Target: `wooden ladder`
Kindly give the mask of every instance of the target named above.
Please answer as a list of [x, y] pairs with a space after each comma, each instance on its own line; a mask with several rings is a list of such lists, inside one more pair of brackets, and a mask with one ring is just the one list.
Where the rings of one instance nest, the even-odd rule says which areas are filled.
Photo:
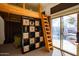
[[50, 25], [47, 17], [43, 16], [42, 17], [41, 19], [43, 31], [44, 36], [45, 44], [46, 49], [50, 52], [52, 50], [53, 50], [52, 42], [51, 31]]

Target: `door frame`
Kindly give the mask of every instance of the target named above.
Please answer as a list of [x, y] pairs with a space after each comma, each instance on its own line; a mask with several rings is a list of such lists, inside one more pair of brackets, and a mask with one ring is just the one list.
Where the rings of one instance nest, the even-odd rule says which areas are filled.
[[[61, 51], [61, 54], [62, 52], [65, 52], [71, 55], [76, 56], [79, 55], [78, 51], [79, 51], [79, 45], [77, 45], [77, 55], [74, 54], [73, 53], [71, 53], [63, 49], [63, 39], [62, 38], [61, 32], [64, 31], [62, 30], [62, 18], [63, 16], [60, 16], [60, 17], [56, 17], [56, 18], [60, 18], [60, 48], [57, 47], [55, 46], [52, 46], [58, 49]], [[79, 15], [78, 12], [69, 14], [68, 15], [71, 15], [71, 14], [77, 14], [77, 16], [78, 18], [77, 19], [79, 19]], [[52, 25], [52, 19], [56, 19], [51, 17], [51, 20], [50, 20], [50, 25]], [[52, 30], [52, 26], [51, 26], [51, 30]], [[64, 16], [67, 16], [67, 15], [64, 15]], [[53, 42], [53, 39], [52, 39], [52, 42]], [[78, 28], [76, 29], [79, 30]], [[53, 33], [51, 33], [53, 35]], [[77, 25], [78, 25], [78, 22]], [[77, 20], [78, 21], [78, 20]], [[77, 27], [78, 27], [78, 26]], [[52, 31], [51, 32], [52, 32]]]

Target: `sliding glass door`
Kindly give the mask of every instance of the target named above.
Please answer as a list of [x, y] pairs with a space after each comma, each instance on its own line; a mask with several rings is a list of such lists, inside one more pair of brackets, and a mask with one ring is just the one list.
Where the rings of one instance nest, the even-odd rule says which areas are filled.
[[53, 46], [54, 46], [63, 50], [71, 54], [76, 55], [77, 55], [77, 47], [76, 43], [77, 39], [76, 37], [77, 29], [77, 14], [70, 14], [72, 15], [63, 16], [58, 18], [52, 19], [52, 38]]

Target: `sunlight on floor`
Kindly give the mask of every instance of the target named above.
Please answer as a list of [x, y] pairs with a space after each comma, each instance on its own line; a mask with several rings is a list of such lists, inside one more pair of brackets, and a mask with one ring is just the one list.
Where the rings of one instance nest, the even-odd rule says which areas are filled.
[[[66, 40], [64, 40], [63, 43], [63, 50], [67, 51], [76, 55], [77, 55], [77, 46], [73, 44]], [[60, 48], [60, 41], [58, 40], [53, 40], [53, 45], [59, 48]]]

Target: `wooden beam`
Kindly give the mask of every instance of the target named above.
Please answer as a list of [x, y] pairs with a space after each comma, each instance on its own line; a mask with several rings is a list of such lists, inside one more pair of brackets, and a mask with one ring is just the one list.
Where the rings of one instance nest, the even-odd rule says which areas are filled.
[[40, 18], [42, 15], [42, 6], [39, 2], [38, 6], [38, 10]]
[[33, 17], [36, 18], [40, 18], [39, 15], [39, 13], [32, 11], [31, 11], [27, 9], [20, 8], [9, 4], [0, 4], [0, 11], [1, 11], [14, 14], [20, 15]]
[[23, 7], [25, 10], [25, 3], [23, 3]]

